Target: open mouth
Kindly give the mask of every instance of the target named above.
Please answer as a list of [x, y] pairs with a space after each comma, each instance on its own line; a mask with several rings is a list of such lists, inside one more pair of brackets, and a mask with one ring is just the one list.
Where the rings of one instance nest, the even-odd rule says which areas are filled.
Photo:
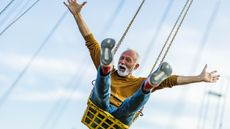
[[126, 69], [126, 67], [121, 65], [120, 64], [119, 69], [120, 71], [124, 72]]

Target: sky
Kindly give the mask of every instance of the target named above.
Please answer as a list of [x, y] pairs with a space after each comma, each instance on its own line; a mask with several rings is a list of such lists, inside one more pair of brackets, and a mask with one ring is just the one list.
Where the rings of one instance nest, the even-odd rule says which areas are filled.
[[[38, 0], [36, 4], [27, 12], [17, 20], [15, 20], [37, 0], [12, 0], [12, 3], [7, 7], [11, 0], [0, 0], [0, 129], [88, 129], [80, 122], [85, 109], [87, 100], [92, 88], [91, 82], [96, 78], [96, 71], [91, 60], [83, 39], [70, 12], [65, 7], [62, 0]], [[230, 0], [194, 0], [192, 5], [165, 59], [173, 67], [173, 74], [178, 75], [189, 76], [198, 75], [202, 70], [206, 63], [208, 66], [208, 71], [217, 70], [221, 77], [217, 83], [199, 83], [177, 86], [157, 91], [152, 94], [143, 112], [144, 116], [139, 118], [132, 124], [131, 129], [230, 129], [230, 111], [229, 95], [230, 75], [229, 62], [230, 51], [229, 37], [230, 31]], [[187, 0], [147, 0], [132, 25], [115, 56], [114, 63], [116, 67], [118, 58], [122, 51], [131, 48], [139, 52], [141, 68], [133, 73], [137, 76], [147, 76], [153, 65], [176, 20], [186, 1]], [[113, 38], [118, 42], [136, 11], [142, 0], [115, 0], [111, 1], [105, 0], [88, 0], [82, 11], [82, 15], [91, 31], [95, 37], [99, 42], [108, 37]]]

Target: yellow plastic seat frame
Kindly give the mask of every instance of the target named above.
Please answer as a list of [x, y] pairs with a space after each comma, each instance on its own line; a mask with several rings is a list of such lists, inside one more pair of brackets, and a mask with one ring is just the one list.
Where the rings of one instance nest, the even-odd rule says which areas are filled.
[[126, 125], [106, 111], [103, 110], [98, 107], [89, 99], [88, 98], [87, 109], [85, 111], [84, 115], [82, 119], [82, 123], [86, 125], [89, 129], [128, 129], [129, 127], [130, 126]]

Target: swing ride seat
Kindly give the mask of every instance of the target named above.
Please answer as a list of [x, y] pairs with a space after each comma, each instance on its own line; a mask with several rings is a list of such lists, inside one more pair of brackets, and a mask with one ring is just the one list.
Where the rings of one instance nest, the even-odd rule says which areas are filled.
[[85, 112], [82, 119], [82, 123], [86, 125], [89, 129], [128, 129], [129, 127], [129, 126], [123, 123], [119, 120], [117, 119], [109, 113], [108, 112], [103, 110], [98, 107], [89, 99], [88, 98], [87, 109], [86, 108]]

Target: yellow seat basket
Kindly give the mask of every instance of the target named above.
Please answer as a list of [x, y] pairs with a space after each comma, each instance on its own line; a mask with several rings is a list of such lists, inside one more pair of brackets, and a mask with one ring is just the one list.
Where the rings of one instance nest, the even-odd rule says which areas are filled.
[[109, 113], [103, 110], [98, 107], [89, 99], [88, 100], [88, 105], [86, 110], [82, 119], [82, 123], [83, 123], [90, 129], [128, 129], [129, 127], [117, 119]]

